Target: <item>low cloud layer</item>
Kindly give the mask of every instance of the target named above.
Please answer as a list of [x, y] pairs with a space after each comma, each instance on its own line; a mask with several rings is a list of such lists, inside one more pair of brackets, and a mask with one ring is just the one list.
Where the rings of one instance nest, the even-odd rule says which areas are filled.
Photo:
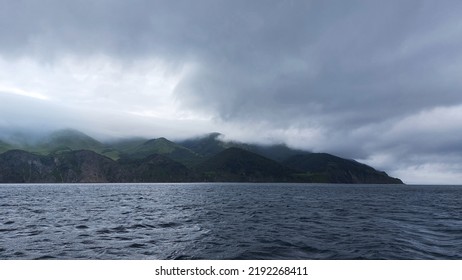
[[461, 75], [462, 67], [462, 3], [455, 1], [192, 1], [104, 1], [18, 1], [0, 0], [0, 126], [5, 132], [15, 128], [43, 130], [65, 127], [74, 127], [101, 137], [135, 135], [158, 137], [182, 138], [212, 131], [222, 131], [230, 139], [265, 143], [284, 142], [295, 147], [316, 151], [324, 151], [363, 161], [411, 183], [459, 183], [462, 176], [462, 114]]

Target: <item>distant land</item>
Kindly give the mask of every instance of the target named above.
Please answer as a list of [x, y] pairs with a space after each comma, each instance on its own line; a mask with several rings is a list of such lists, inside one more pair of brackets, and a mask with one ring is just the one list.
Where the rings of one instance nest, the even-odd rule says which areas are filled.
[[32, 144], [25, 141], [16, 141], [0, 140], [0, 183], [56, 183], [155, 182], [294, 182], [317, 183], [391, 184], [403, 184], [400, 179], [390, 177], [386, 173], [352, 160], [342, 158], [326, 153], [313, 153], [289, 148], [285, 145], [259, 145], [222, 141], [218, 132], [191, 139], [175, 142], [165, 138], [149, 139], [135, 138], [103, 143], [77, 130], [67, 129], [57, 131]]

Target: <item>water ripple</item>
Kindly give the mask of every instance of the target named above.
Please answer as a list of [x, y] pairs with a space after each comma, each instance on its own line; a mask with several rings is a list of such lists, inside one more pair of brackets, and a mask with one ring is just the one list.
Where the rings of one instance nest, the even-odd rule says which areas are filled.
[[434, 186], [360, 186], [284, 184], [115, 184], [89, 184], [85, 185], [4, 185], [0, 186], [0, 259], [458, 259], [462, 258], [462, 208], [460, 204], [462, 187]]

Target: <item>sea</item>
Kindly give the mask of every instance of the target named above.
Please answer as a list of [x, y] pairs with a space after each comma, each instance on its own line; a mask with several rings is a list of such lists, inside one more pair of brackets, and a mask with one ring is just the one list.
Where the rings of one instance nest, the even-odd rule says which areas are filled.
[[304, 260], [393, 259], [462, 259], [462, 186], [301, 184], [201, 183], [187, 184], [13, 184], [0, 185], [0, 259], [79, 259], [136, 260], [151, 259], [161, 260], [180, 259], [300, 259]]

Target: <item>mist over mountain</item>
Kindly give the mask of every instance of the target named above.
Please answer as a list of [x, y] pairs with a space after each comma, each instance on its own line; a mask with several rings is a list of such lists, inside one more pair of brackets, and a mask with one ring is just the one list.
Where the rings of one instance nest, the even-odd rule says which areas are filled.
[[147, 139], [136, 138], [107, 142], [101, 142], [77, 130], [67, 129], [53, 132], [33, 145], [9, 143], [5, 140], [0, 142], [0, 183], [63, 182], [234, 182], [311, 182], [334, 183], [382, 183], [401, 184], [401, 180], [390, 177], [385, 173], [361, 163], [327, 154], [312, 153], [293, 149], [281, 144], [268, 146], [222, 141], [219, 134], [214, 133], [176, 143], [165, 138]]
[[11, 149], [12, 148], [11, 145], [5, 142], [0, 140], [0, 153], [2, 153]]
[[178, 143], [197, 153], [206, 156], [211, 156], [232, 147], [236, 147], [259, 154], [276, 161], [281, 161], [292, 155], [308, 153], [307, 151], [289, 148], [287, 145], [283, 144], [263, 145], [251, 144], [233, 141], [228, 141], [222, 140], [223, 136], [222, 134], [215, 132], [202, 136], [181, 141]]

